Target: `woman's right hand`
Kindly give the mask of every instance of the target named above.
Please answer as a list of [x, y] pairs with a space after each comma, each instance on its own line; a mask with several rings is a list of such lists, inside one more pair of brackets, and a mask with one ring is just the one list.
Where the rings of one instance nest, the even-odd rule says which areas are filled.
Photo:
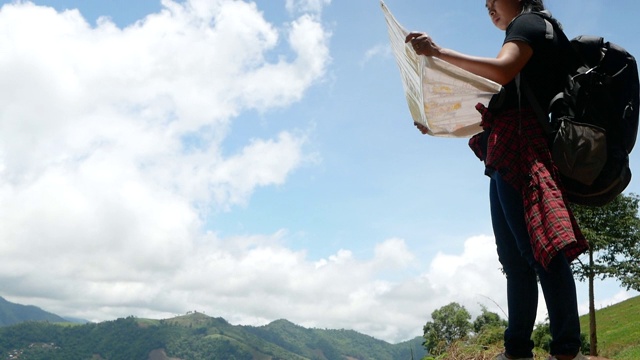
[[405, 43], [411, 42], [412, 46], [416, 53], [420, 55], [431, 56], [438, 56], [440, 53], [440, 47], [436, 45], [431, 37], [425, 33], [417, 32], [411, 32], [406, 36]]

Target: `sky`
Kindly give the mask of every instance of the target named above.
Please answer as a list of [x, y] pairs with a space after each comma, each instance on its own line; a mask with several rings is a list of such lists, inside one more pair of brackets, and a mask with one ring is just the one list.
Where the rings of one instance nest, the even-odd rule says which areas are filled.
[[[163, 319], [195, 310], [236, 324], [260, 326], [281, 318], [309, 328], [351, 329], [393, 343], [418, 337], [433, 311], [454, 301], [465, 306], [475, 319], [482, 306], [500, 314], [506, 309], [506, 286], [497, 258], [488, 209], [488, 178], [464, 140], [421, 135], [412, 123], [378, 0], [37, 0], [33, 2], [0, 0], [0, 295], [9, 301], [37, 306], [62, 316], [102, 321], [131, 316]], [[482, 1], [386, 0], [386, 4], [405, 28], [427, 32], [442, 46], [478, 56], [496, 56], [505, 35], [491, 24]], [[567, 35], [598, 34], [638, 55], [640, 1], [624, 0], [547, 0], [547, 6], [563, 24]], [[596, 308], [607, 306], [639, 294], [626, 291], [614, 280], [596, 282]], [[577, 283], [580, 313], [588, 313], [587, 284]], [[640, 193], [640, 182], [634, 178], [625, 193]], [[631, 153], [631, 170], [640, 169], [640, 157]], [[545, 308], [541, 298], [538, 321], [545, 321]]]

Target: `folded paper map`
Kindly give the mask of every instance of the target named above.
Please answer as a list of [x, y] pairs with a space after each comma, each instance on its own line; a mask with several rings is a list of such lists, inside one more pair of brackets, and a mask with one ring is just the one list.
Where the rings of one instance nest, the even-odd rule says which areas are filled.
[[396, 20], [382, 0], [381, 5], [386, 21], [392, 48], [396, 61], [399, 67], [404, 90], [413, 121], [423, 125], [427, 128], [430, 135], [443, 137], [469, 137], [481, 131], [479, 124], [481, 120], [480, 115], [475, 109], [475, 105], [479, 102], [487, 104], [493, 95], [500, 91], [502, 85], [474, 74], [437, 58], [417, 55], [410, 44], [405, 44], [405, 39], [408, 33]]

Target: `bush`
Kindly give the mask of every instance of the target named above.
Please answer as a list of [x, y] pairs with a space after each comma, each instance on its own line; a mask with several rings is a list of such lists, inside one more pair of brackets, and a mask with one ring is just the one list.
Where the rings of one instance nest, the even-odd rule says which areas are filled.
[[474, 337], [473, 341], [475, 344], [480, 345], [486, 347], [492, 345], [502, 345], [504, 338], [504, 332], [507, 327], [501, 326], [486, 326]]
[[532, 339], [534, 343], [534, 346], [543, 349], [548, 352], [550, 351], [550, 343], [552, 339], [550, 332], [550, 327], [549, 323], [540, 323], [536, 325], [536, 326], [532, 334]]

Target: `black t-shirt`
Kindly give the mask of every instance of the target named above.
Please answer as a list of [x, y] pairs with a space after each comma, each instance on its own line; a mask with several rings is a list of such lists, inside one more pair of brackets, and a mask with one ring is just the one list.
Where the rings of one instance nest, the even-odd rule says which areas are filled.
[[[533, 55], [523, 69], [521, 74], [535, 95], [538, 102], [546, 110], [550, 101], [561, 89], [566, 75], [563, 63], [563, 50], [569, 45], [554, 32], [553, 39], [546, 39], [547, 27], [544, 17], [531, 13], [525, 13], [515, 18], [507, 28], [504, 43], [515, 41], [521, 41], [527, 43], [533, 50]], [[506, 109], [518, 108], [518, 97], [515, 79], [505, 86], [506, 97], [501, 108]], [[520, 100], [523, 107], [528, 106], [528, 100], [523, 93]]]

